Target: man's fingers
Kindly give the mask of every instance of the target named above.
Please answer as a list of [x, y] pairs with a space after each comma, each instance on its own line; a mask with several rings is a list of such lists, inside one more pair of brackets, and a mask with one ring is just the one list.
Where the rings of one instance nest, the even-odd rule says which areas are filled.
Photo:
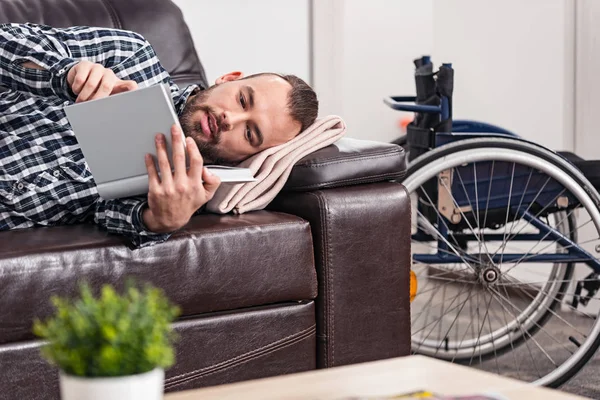
[[69, 86], [72, 90], [73, 86], [74, 80], [77, 69], [77, 68], [79, 64], [75, 64], [75, 65], [71, 67], [67, 74], [67, 75], [66, 79]]
[[198, 178], [202, 177], [203, 165], [203, 159], [201, 154], [195, 141], [192, 138], [188, 137], [186, 139], [186, 147], [188, 155], [190, 167], [188, 173], [191, 178]]
[[79, 94], [87, 80], [89, 74], [94, 64], [83, 61], [73, 67], [71, 71], [73, 72], [71, 86], [72, 91], [76, 94]]
[[171, 127], [172, 145], [172, 155], [173, 165], [175, 172], [175, 179], [181, 179], [186, 177], [186, 161], [184, 145], [184, 139], [183, 134], [180, 128], [175, 124]]
[[116, 94], [125, 92], [135, 90], [138, 88], [138, 83], [132, 80], [125, 80], [127, 81], [118, 80], [114, 87], [113, 88], [111, 94]]
[[166, 185], [172, 185], [172, 173], [171, 168], [167, 154], [166, 143], [165, 138], [163, 134], [158, 134], [156, 137], [156, 148], [157, 152], [158, 164], [160, 170], [160, 174], [161, 182]]
[[154, 161], [153, 157], [149, 154], [145, 154], [145, 162], [148, 174], [149, 182], [149, 190], [154, 191], [160, 184], [160, 182]]
[[100, 82], [96, 92], [89, 100], [93, 100], [102, 98], [107, 97], [110, 95], [117, 80], [116, 76], [114, 74], [111, 70], [106, 69]]
[[[104, 75], [104, 68], [99, 65], [93, 67], [88, 76], [84, 86], [77, 98], [76, 102], [80, 102], [87, 101], [91, 95], [95, 92], [98, 86]], [[77, 80], [79, 73], [76, 77], [76, 81]]]
[[204, 182], [204, 187], [207, 193], [208, 200], [212, 199], [213, 196], [220, 184], [221, 183], [220, 178], [213, 174], [205, 167], [203, 169], [202, 178]]

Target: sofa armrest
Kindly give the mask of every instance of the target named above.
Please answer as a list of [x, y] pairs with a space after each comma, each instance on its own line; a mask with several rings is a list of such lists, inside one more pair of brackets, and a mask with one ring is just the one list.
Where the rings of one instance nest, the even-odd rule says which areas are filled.
[[300, 160], [294, 167], [283, 190], [288, 191], [303, 191], [352, 185], [362, 183], [377, 182], [401, 179], [406, 174], [406, 159], [404, 149], [397, 145], [381, 142], [343, 138], [333, 144], [310, 154]]
[[310, 223], [313, 237], [315, 263], [317, 270], [319, 293], [316, 301], [317, 309], [317, 364], [322, 368], [369, 361], [406, 355], [410, 354], [410, 314], [409, 291], [411, 213], [409, 196], [403, 185], [393, 182], [382, 182], [338, 188], [303, 192], [282, 192], [267, 208], [303, 217]]

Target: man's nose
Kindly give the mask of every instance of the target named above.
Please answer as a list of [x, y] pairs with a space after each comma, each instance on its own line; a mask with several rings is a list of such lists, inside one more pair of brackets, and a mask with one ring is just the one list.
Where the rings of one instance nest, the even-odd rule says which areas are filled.
[[221, 131], [228, 131], [233, 130], [237, 126], [245, 122], [248, 118], [247, 113], [243, 112], [236, 112], [224, 111], [222, 115], [221, 122]]

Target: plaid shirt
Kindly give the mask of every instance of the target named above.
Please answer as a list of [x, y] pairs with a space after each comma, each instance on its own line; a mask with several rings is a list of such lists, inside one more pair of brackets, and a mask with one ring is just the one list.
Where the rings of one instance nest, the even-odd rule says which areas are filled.
[[[49, 226], [93, 221], [110, 232], [127, 236], [135, 246], [141, 247], [166, 240], [170, 235], [150, 233], [142, 223], [141, 213], [146, 203], [145, 197], [110, 200], [100, 199], [94, 181], [63, 110], [64, 106], [72, 104], [76, 98], [65, 80], [69, 69], [81, 60], [87, 60], [112, 69], [118, 78], [135, 80], [140, 88], [163, 82], [169, 83], [177, 113], [181, 113], [188, 97], [197, 86], [192, 85], [182, 90], [176, 86], [161, 65], [151, 45], [141, 35], [123, 30], [83, 27], [59, 29], [33, 24], [0, 24], [0, 85], [8, 90], [0, 91], [0, 231], [37, 226]], [[28, 60], [44, 68], [40, 70], [20, 66]]]

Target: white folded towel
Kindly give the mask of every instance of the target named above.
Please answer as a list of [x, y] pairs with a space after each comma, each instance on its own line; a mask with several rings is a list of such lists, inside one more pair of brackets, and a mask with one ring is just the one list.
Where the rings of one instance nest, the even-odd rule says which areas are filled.
[[278, 194], [285, 184], [295, 163], [305, 156], [313, 152], [329, 145], [341, 138], [346, 133], [346, 127], [344, 122], [340, 117], [332, 115], [315, 120], [317, 121], [290, 141], [278, 146], [272, 147], [261, 152], [240, 163], [239, 167], [250, 168], [257, 181], [237, 184], [221, 184], [211, 201], [207, 205], [207, 211], [224, 214], [232, 211], [238, 215], [249, 211], [264, 209]]

